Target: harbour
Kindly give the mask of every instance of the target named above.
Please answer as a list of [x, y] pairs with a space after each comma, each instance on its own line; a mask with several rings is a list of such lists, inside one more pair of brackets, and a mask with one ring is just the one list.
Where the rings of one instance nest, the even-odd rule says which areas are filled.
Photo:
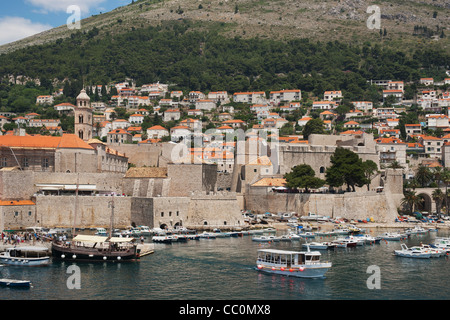
[[[429, 259], [415, 259], [395, 256], [394, 251], [400, 249], [402, 242], [409, 247], [434, 243], [439, 237], [448, 237], [450, 233], [445, 229], [418, 234], [412, 234], [400, 241], [382, 240], [378, 243], [320, 251], [321, 260], [333, 262], [325, 277], [311, 279], [272, 274], [259, 271], [256, 264], [257, 251], [262, 249], [294, 251], [304, 251], [304, 244], [313, 241], [328, 241], [339, 236], [317, 236], [313, 239], [303, 238], [291, 241], [257, 242], [252, 240], [252, 236], [204, 238], [168, 244], [162, 243], [152, 243], [148, 237], [142, 245], [153, 249], [152, 253], [142, 257], [136, 262], [77, 262], [52, 259], [51, 263], [44, 267], [0, 266], [1, 278], [32, 281], [32, 287], [27, 290], [4, 287], [0, 287], [0, 298], [4, 300], [278, 300], [439, 300], [450, 298], [450, 290], [443, 280], [450, 276], [448, 255]], [[69, 271], [71, 266], [78, 267], [79, 289], [71, 288], [70, 284], [76, 274]], [[367, 234], [374, 236], [386, 232], [392, 232], [392, 228], [367, 229]], [[288, 230], [277, 230], [273, 235], [280, 236], [286, 234]], [[375, 274], [370, 270], [379, 270]]]

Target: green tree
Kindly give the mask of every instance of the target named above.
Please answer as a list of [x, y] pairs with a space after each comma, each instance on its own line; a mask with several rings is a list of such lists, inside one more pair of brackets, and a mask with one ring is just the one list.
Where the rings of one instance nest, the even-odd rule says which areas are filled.
[[307, 140], [310, 134], [323, 134], [325, 133], [323, 121], [321, 119], [317, 118], [315, 119], [309, 120], [304, 127], [302, 132], [303, 138], [303, 139]]
[[364, 166], [362, 161], [357, 154], [350, 150], [338, 147], [330, 158], [331, 166], [326, 171], [326, 182], [332, 187], [340, 187], [345, 183], [347, 186], [347, 190], [355, 191], [355, 186], [361, 187], [367, 183], [366, 176], [364, 170]]
[[416, 178], [422, 188], [428, 185], [431, 181], [433, 177], [433, 175], [429, 168], [425, 166], [421, 165], [420, 165], [417, 170], [415, 176], [416, 174]]
[[440, 214], [442, 203], [445, 197], [445, 195], [442, 190], [438, 188], [439, 189], [435, 189], [432, 193], [432, 197], [436, 204], [436, 211], [438, 215]]
[[415, 206], [417, 206], [420, 202], [420, 197], [415, 193], [417, 192], [413, 191], [409, 190], [410, 191], [405, 191], [404, 196], [404, 197], [402, 200], [401, 204], [408, 207], [409, 211], [410, 215], [411, 214], [414, 212]]
[[301, 164], [296, 166], [292, 168], [291, 172], [285, 174], [284, 177], [286, 180], [286, 186], [291, 189], [304, 188], [305, 192], [309, 192], [309, 188], [320, 188], [325, 184], [325, 180], [315, 177], [315, 173], [313, 169], [309, 165], [305, 164]]
[[367, 189], [369, 192], [370, 188], [370, 184], [372, 180], [372, 179], [377, 172], [378, 168], [377, 164], [373, 161], [371, 160], [367, 160], [363, 162], [363, 166], [364, 174], [366, 179]]

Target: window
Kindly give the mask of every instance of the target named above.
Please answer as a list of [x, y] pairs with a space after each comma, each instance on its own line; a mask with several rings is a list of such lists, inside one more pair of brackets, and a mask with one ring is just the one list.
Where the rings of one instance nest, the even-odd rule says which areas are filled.
[[44, 158], [42, 161], [42, 168], [48, 168], [49, 166], [49, 160], [48, 158]]
[[2, 167], [7, 167], [7, 158], [1, 158], [0, 165]]
[[24, 157], [22, 161], [22, 166], [25, 167], [29, 167], [29, 162], [27, 157]]
[[161, 217], [164, 217], [164, 212], [161, 212]]

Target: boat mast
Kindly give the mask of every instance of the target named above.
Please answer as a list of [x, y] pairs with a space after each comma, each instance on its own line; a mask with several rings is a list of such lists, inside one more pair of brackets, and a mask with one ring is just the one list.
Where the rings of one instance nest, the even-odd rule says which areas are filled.
[[112, 194], [112, 199], [109, 205], [111, 208], [110, 226], [109, 236], [111, 239], [113, 231], [114, 217], [114, 206], [115, 208], [114, 199], [114, 191]]
[[72, 231], [72, 235], [74, 238], [75, 234], [76, 219], [78, 208], [78, 203], [79, 185], [79, 173], [77, 173], [77, 177], [76, 192], [74, 212], [74, 217]]

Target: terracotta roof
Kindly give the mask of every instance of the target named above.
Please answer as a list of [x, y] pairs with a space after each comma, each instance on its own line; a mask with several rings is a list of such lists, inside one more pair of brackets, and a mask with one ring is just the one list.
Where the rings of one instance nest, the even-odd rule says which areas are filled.
[[93, 150], [94, 148], [74, 134], [65, 134], [61, 137], [59, 145], [58, 143], [58, 148], [62, 148], [81, 149], [91, 149]]
[[270, 186], [275, 187], [284, 187], [286, 184], [286, 180], [283, 178], [263, 178], [256, 182], [257, 183], [252, 184], [252, 186], [259, 187], [266, 187]]
[[30, 205], [35, 205], [35, 203], [30, 200], [1, 200], [0, 202], [0, 206], [13, 206]]
[[154, 125], [156, 126], [153, 126], [147, 129], [148, 130], [161, 130], [168, 131], [167, 129], [159, 125]]

